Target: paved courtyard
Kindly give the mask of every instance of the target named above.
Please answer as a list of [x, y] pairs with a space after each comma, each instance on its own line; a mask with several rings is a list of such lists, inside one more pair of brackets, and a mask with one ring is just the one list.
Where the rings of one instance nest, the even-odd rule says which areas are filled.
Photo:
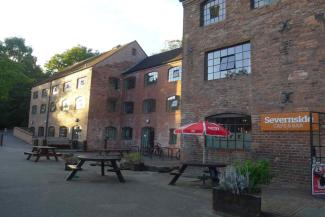
[[[112, 217], [201, 217], [215, 216], [212, 210], [212, 194], [210, 189], [202, 187], [201, 183], [192, 179], [181, 179], [176, 186], [169, 186], [170, 174], [122, 171], [127, 182], [122, 184], [118, 182], [116, 176], [112, 174], [104, 177], [100, 176], [99, 167], [86, 166], [84, 171], [80, 172], [77, 178], [70, 182], [65, 181], [66, 172], [62, 161], [58, 162], [42, 159], [37, 163], [27, 160], [23, 154], [23, 150], [30, 150], [30, 146], [7, 135], [4, 147], [0, 147], [0, 217], [103, 217], [107, 216]], [[298, 192], [294, 189], [284, 190], [270, 187], [264, 191], [263, 200], [263, 208], [267, 216], [325, 217], [325, 200], [315, 199], [308, 195], [308, 192]]]

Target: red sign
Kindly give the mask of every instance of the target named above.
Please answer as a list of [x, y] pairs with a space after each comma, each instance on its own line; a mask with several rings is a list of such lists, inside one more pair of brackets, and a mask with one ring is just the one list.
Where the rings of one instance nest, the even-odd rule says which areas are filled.
[[315, 164], [317, 165], [313, 165], [312, 172], [312, 194], [315, 195], [325, 195], [325, 164]]

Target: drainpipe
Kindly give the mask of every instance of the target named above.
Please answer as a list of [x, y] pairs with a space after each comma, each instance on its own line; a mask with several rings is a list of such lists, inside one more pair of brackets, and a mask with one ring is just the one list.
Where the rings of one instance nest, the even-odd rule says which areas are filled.
[[50, 86], [48, 96], [48, 103], [47, 108], [46, 119], [45, 132], [43, 145], [47, 145], [47, 141], [48, 129], [49, 116], [50, 108], [51, 99], [52, 87], [52, 81], [50, 81]]

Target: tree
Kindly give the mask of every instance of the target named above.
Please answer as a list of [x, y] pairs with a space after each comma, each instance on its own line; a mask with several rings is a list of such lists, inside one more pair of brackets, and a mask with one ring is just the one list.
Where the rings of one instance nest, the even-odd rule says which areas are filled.
[[45, 65], [45, 67], [47, 71], [47, 73], [52, 74], [62, 71], [63, 69], [76, 63], [94, 56], [100, 55], [98, 51], [92, 51], [92, 49], [79, 45], [74, 47], [73, 47], [60, 54], [55, 54]]
[[46, 77], [36, 62], [37, 58], [32, 55], [33, 49], [30, 47], [25, 45], [25, 40], [21, 38], [13, 37], [11, 38], [6, 38], [3, 43], [0, 40], [0, 128], [10, 128], [16, 126], [26, 126], [28, 120], [30, 92], [33, 82], [38, 81]]
[[182, 47], [182, 40], [177, 39], [175, 40], [167, 40], [166, 39], [165, 44], [163, 49], [161, 49], [161, 52], [163, 52], [175, 49]]

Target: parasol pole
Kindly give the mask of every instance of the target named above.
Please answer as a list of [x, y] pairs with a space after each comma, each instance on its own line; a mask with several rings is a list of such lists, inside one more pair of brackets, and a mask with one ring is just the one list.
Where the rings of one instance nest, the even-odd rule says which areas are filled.
[[206, 123], [204, 119], [203, 122], [203, 135], [204, 139], [203, 148], [203, 157], [202, 160], [204, 165], [206, 162]]

